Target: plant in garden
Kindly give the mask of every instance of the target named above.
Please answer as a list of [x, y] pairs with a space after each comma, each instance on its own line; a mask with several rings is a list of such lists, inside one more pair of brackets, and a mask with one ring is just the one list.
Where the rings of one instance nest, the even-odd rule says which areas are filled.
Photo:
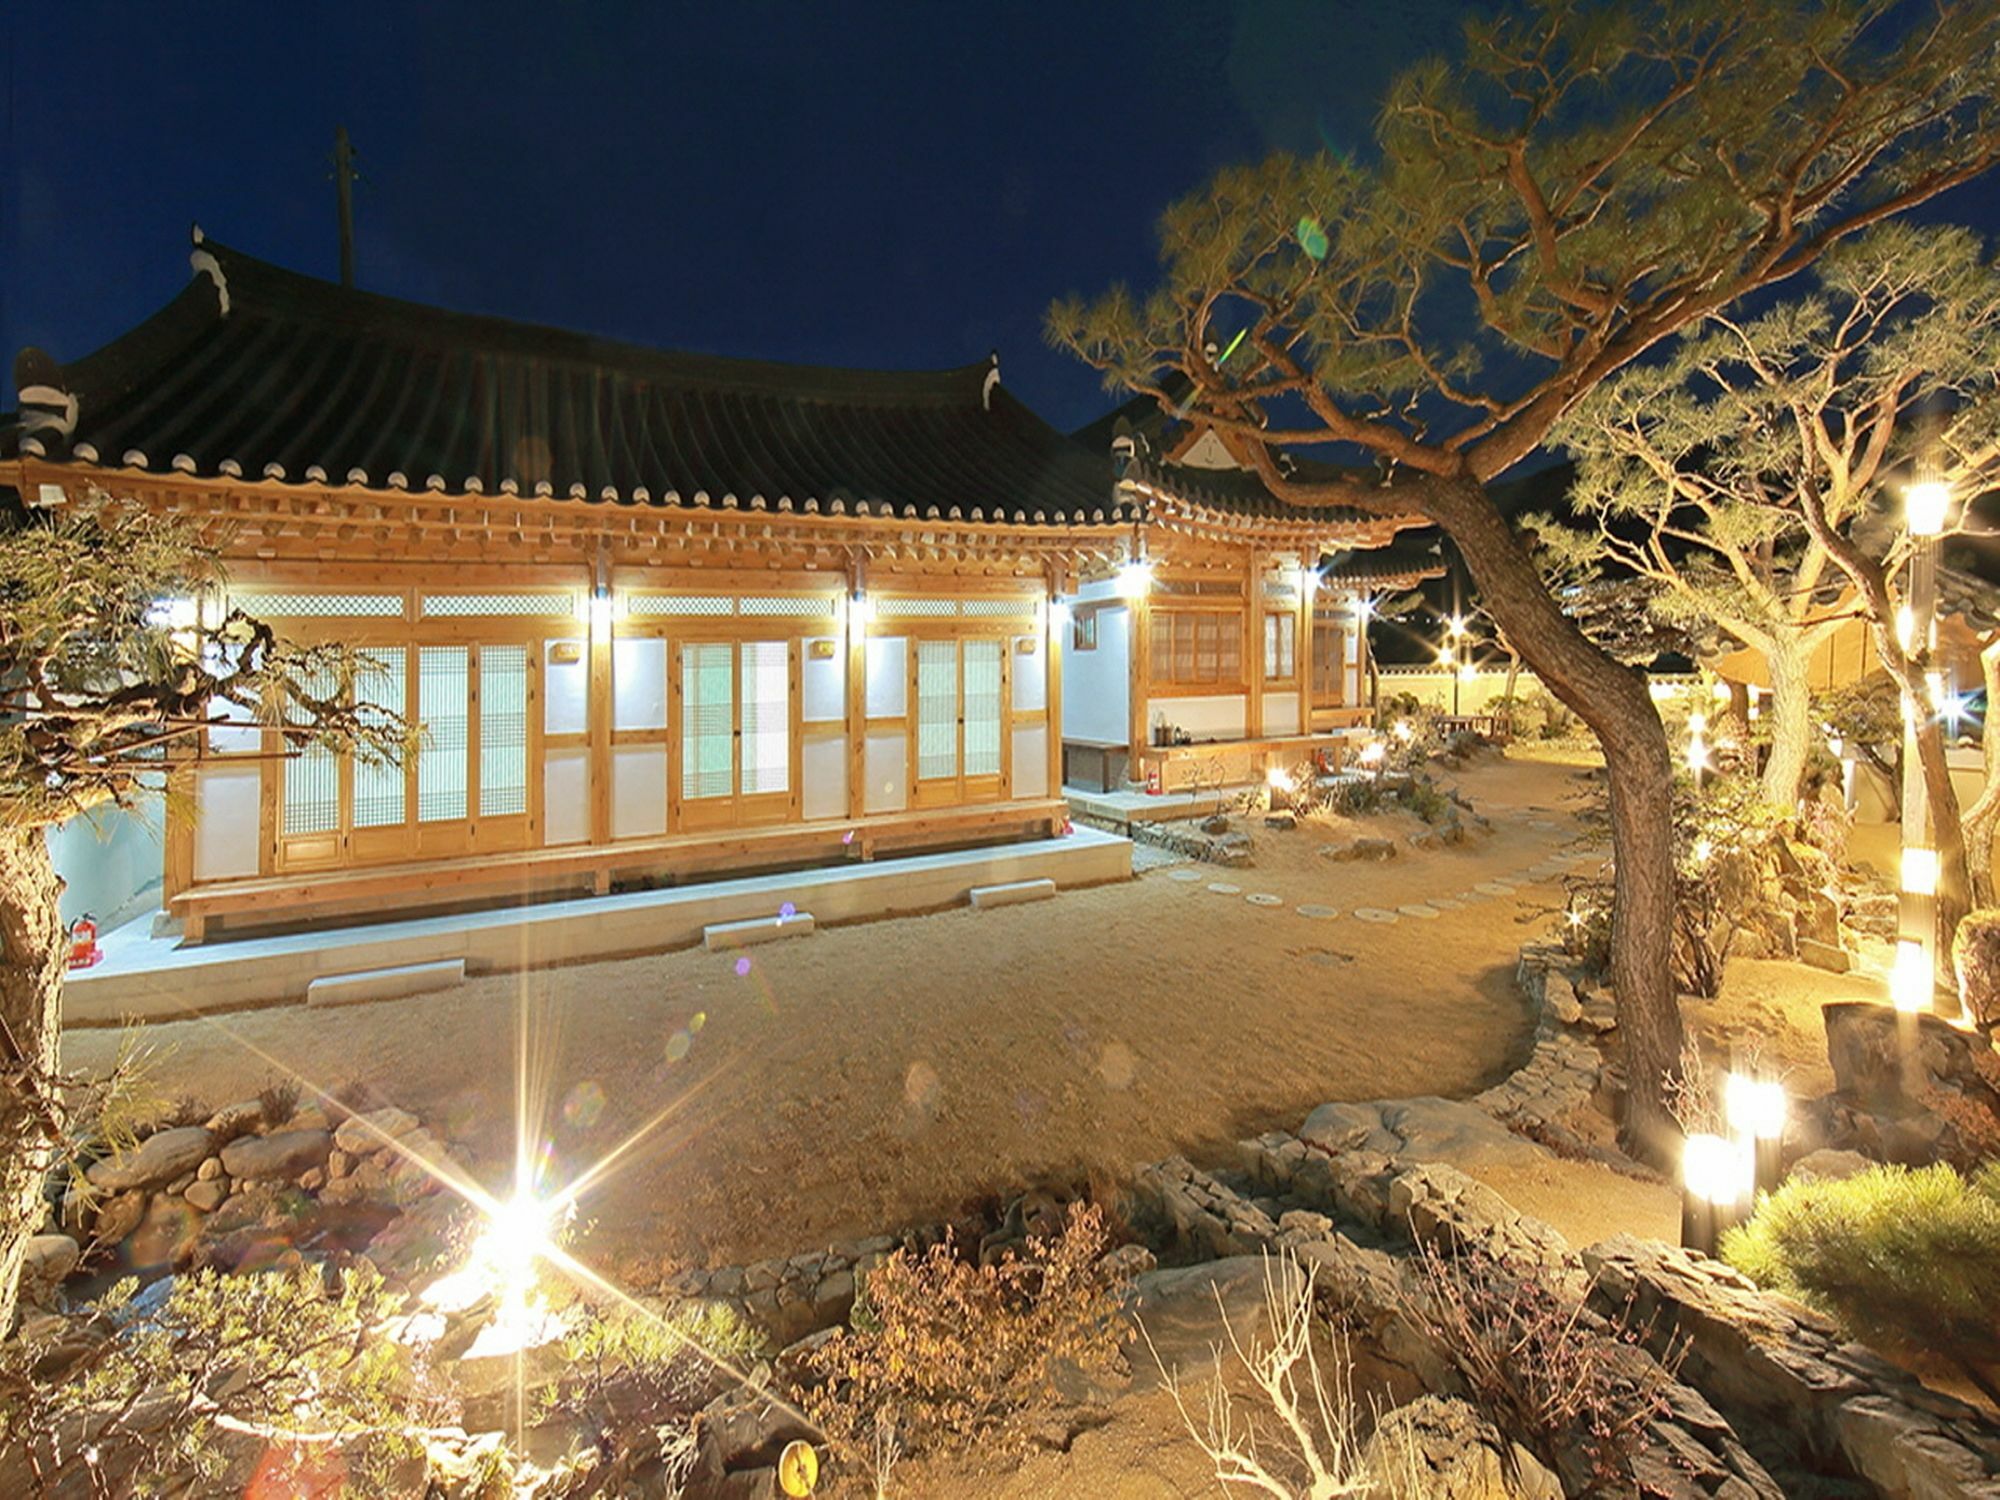
[[[1671, 754], [1644, 684], [1570, 621], [1486, 486], [1529, 456], [1589, 391], [1678, 332], [1804, 269], [1848, 236], [1987, 170], [2000, 155], [2000, 4], [1926, 8], [1859, 0], [1542, 1], [1467, 24], [1463, 56], [1417, 65], [1389, 89], [1372, 158], [1274, 156], [1256, 166], [1231, 168], [1162, 216], [1162, 283], [1144, 298], [1122, 289], [1053, 306], [1048, 333], [1108, 378], [1232, 439], [1281, 501], [1425, 518], [1452, 535], [1489, 612], [1546, 686], [1592, 726], [1605, 750], [1617, 854], [1612, 965], [1632, 1074], [1627, 1136], [1661, 1154], [1671, 1131], [1662, 1088], [1679, 1052], [1679, 1013], [1666, 970], [1673, 937]], [[1364, 468], [1299, 467], [1292, 450], [1312, 447], [1362, 459]]]
[[2000, 1164], [1989, 1164], [1969, 1180], [1944, 1164], [1915, 1169], [1883, 1165], [1842, 1180], [1791, 1180], [1763, 1201], [1752, 1221], [1729, 1231], [1721, 1242], [1722, 1257], [1764, 1286], [1792, 1295], [1835, 1318], [1855, 1337], [1892, 1351], [1934, 1354], [1951, 1362], [1989, 1399], [2000, 1405], [1993, 1369], [2000, 1356]]
[[205, 606], [224, 581], [215, 548], [198, 528], [98, 496], [0, 523], [0, 1332], [12, 1326], [22, 1255], [39, 1220], [44, 1177], [71, 1132], [64, 1118], [70, 1086], [56, 1071], [60, 1000], [68, 947], [58, 913], [59, 886], [45, 838], [47, 828], [105, 806], [123, 806], [164, 782], [171, 803], [186, 794], [177, 770], [205, 748], [212, 728], [247, 722], [261, 727], [270, 754], [321, 744], [349, 753], [389, 757], [406, 751], [410, 736], [400, 717], [358, 704], [354, 689], [363, 662], [344, 645], [294, 647], [239, 610], [220, 615]]
[[830, 1437], [859, 1462], [875, 1449], [885, 1429], [905, 1454], [946, 1448], [989, 1435], [1012, 1441], [1026, 1418], [1054, 1403], [1051, 1372], [1059, 1360], [1090, 1369], [1109, 1368], [1118, 1358], [1117, 1300], [1123, 1285], [1102, 1263], [1108, 1242], [1099, 1208], [1073, 1204], [1059, 1237], [1030, 1241], [1026, 1254], [982, 1267], [963, 1259], [949, 1240], [919, 1255], [900, 1249], [864, 1279], [850, 1327], [806, 1352], [801, 1362], [802, 1403]]
[[421, 1472], [427, 1445], [451, 1411], [421, 1358], [387, 1338], [382, 1327], [402, 1305], [364, 1265], [342, 1273], [337, 1291], [328, 1291], [317, 1268], [240, 1277], [201, 1271], [177, 1278], [162, 1302], [143, 1309], [135, 1299], [136, 1282], [120, 1282], [89, 1314], [54, 1333], [0, 1343], [0, 1455], [0, 1473], [17, 1463], [13, 1481], [51, 1492], [61, 1478], [87, 1472], [97, 1494], [168, 1491], [192, 1478], [213, 1486], [231, 1466], [255, 1462], [270, 1493], [310, 1492], [347, 1485], [364, 1494], [393, 1492], [392, 1471], [412, 1462]]
[[1650, 1424], [1665, 1411], [1672, 1371], [1641, 1353], [1636, 1330], [1604, 1323], [1545, 1279], [1537, 1268], [1470, 1250], [1452, 1257], [1426, 1241], [1422, 1247], [1419, 1285], [1404, 1299], [1403, 1314], [1458, 1374], [1473, 1405], [1507, 1435], [1563, 1476], [1569, 1494], [1630, 1494], [1634, 1461], [1648, 1444]]

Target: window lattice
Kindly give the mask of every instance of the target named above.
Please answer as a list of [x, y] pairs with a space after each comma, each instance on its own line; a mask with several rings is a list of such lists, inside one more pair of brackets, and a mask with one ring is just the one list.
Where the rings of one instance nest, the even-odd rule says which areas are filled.
[[[406, 821], [406, 775], [401, 755], [391, 753], [386, 759], [358, 754], [354, 759], [352, 824], [357, 828], [396, 826]], [[356, 675], [355, 690], [358, 711], [365, 721], [379, 726], [390, 715], [404, 713], [406, 699], [407, 651], [394, 646], [360, 652], [367, 668]]]
[[[339, 756], [331, 748], [311, 743], [285, 759], [282, 786], [282, 828], [286, 835], [316, 834], [336, 831], [339, 820]], [[331, 672], [321, 671], [307, 675], [299, 684], [303, 692], [315, 698], [331, 696], [337, 685]], [[302, 722], [303, 713], [288, 715], [292, 722]]]
[[572, 591], [541, 591], [503, 594], [452, 594], [423, 596], [421, 611], [425, 618], [481, 616], [535, 616], [550, 615], [575, 616], [577, 597]]
[[1151, 621], [1151, 676], [1156, 683], [1184, 685], [1239, 684], [1243, 681], [1242, 654], [1242, 617], [1237, 613], [1190, 611], [1155, 611]]
[[404, 597], [399, 594], [328, 594], [270, 593], [232, 595], [231, 604], [256, 618], [273, 617], [401, 617], [405, 611]]
[[627, 614], [635, 616], [725, 616], [734, 613], [734, 598], [726, 595], [635, 595], [627, 599]]
[[992, 599], [974, 599], [963, 601], [960, 612], [967, 617], [986, 618], [1009, 618], [1036, 614], [1037, 600], [1028, 596], [1014, 598]]
[[527, 811], [527, 652], [525, 646], [482, 646], [480, 650], [479, 707], [479, 812], [482, 817], [519, 816]]
[[1002, 642], [974, 639], [964, 643], [964, 735], [963, 770], [967, 776], [999, 775], [1001, 767]]
[[686, 799], [730, 796], [733, 790], [734, 684], [734, 649], [729, 643], [693, 642], [681, 647], [681, 668], [683, 701], [682, 730], [681, 796]]
[[958, 642], [922, 640], [916, 642], [917, 706], [917, 776], [924, 780], [954, 777], [958, 772], [958, 735], [959, 681]]
[[738, 612], [745, 617], [774, 617], [832, 619], [835, 609], [834, 599], [829, 596], [746, 596], [739, 599]]
[[954, 600], [930, 598], [886, 598], [875, 602], [875, 613], [883, 617], [938, 617], [953, 616], [959, 613], [959, 603]]
[[1296, 674], [1296, 615], [1267, 613], [1265, 617], [1264, 644], [1264, 674], [1267, 679], [1278, 680], [1292, 679]]
[[467, 817], [468, 699], [469, 652], [467, 647], [425, 647], [419, 649], [419, 716], [425, 734], [418, 758], [418, 819], [423, 822], [462, 820]]
[[789, 646], [783, 641], [756, 641], [741, 645], [742, 710], [741, 789], [744, 795], [784, 792], [789, 789], [790, 752], [789, 679]]

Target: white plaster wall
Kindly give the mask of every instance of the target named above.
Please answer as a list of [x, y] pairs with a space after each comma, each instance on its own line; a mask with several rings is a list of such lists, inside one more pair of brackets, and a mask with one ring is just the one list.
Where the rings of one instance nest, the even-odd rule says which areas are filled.
[[[809, 638], [802, 643], [802, 674], [801, 703], [802, 721], [808, 723], [841, 721], [845, 713], [846, 643], [838, 638]], [[816, 640], [830, 640], [834, 648], [832, 656], [815, 659], [813, 650]]]
[[1061, 730], [1065, 737], [1122, 743], [1130, 736], [1128, 663], [1130, 610], [1122, 606], [1097, 611], [1097, 649], [1081, 652], [1071, 649], [1070, 625], [1064, 624], [1056, 633], [1059, 649], [1064, 650]]
[[[546, 733], [586, 733], [589, 669], [589, 646], [586, 639], [565, 643], [551, 641], [546, 644], [543, 680], [544, 726]], [[553, 659], [557, 644], [573, 644], [579, 647], [578, 660], [561, 665]]]
[[847, 740], [843, 737], [821, 737], [804, 739], [801, 749], [801, 809], [804, 820], [836, 819], [845, 816], [847, 808]]
[[1048, 795], [1048, 733], [1046, 724], [1035, 724], [1016, 728], [1013, 733], [1011, 795], [1016, 798], [1032, 798]]
[[667, 831], [667, 757], [665, 745], [615, 746], [612, 755], [612, 837], [629, 838], [663, 835]]
[[1291, 735], [1300, 732], [1299, 713], [1299, 698], [1296, 690], [1278, 692], [1271, 692], [1263, 694], [1263, 732], [1265, 736]]
[[906, 711], [907, 685], [907, 637], [870, 637], [866, 645], [865, 690], [865, 712], [870, 717], [901, 717]]
[[908, 802], [908, 740], [904, 732], [897, 730], [867, 734], [864, 744], [864, 810], [869, 813], [902, 810]]
[[1156, 723], [1163, 714], [1168, 723], [1185, 730], [1197, 741], [1243, 737], [1247, 718], [1245, 697], [1241, 694], [1163, 698], [1150, 701], [1149, 718]]
[[[47, 829], [47, 841], [55, 871], [65, 884], [58, 903], [65, 924], [89, 912], [101, 927], [144, 906], [156, 907], [163, 874], [164, 808], [158, 791], [139, 792], [138, 805], [130, 809], [107, 806]], [[254, 768], [250, 798], [254, 810], [256, 792]]]
[[613, 705], [614, 727], [619, 730], [662, 730], [667, 724], [666, 672], [667, 642], [661, 637], [634, 637], [613, 642]]
[[210, 768], [197, 772], [194, 859], [194, 877], [197, 881], [256, 875], [259, 870], [260, 767], [253, 765]]
[[588, 762], [586, 749], [550, 749], [545, 756], [544, 812], [544, 845], [555, 846], [586, 842], [590, 835]]
[[[1039, 711], [1047, 706], [1047, 681], [1045, 645], [1039, 636], [1015, 637], [1009, 646], [1012, 653], [1012, 704], [1016, 711]], [[1025, 654], [1019, 649], [1024, 641], [1034, 643], [1032, 652]]]

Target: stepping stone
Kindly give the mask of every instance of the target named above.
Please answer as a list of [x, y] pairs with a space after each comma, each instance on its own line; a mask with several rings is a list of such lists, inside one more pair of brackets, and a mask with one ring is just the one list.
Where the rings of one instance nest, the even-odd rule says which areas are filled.
[[320, 977], [308, 982], [307, 1003], [312, 1006], [339, 1005], [405, 997], [458, 986], [466, 981], [465, 962], [462, 957], [403, 966]]
[[975, 909], [986, 909], [1053, 898], [1058, 891], [1052, 878], [1044, 878], [972, 888], [969, 894], [970, 905]]
[[1514, 884], [1497, 880], [1479, 883], [1474, 888], [1477, 892], [1486, 896], [1501, 897], [1517, 894], [1518, 887]]
[[1189, 868], [1176, 868], [1168, 871], [1168, 878], [1183, 882], [1193, 882], [1200, 881], [1203, 877], [1200, 870]]
[[1561, 826], [1558, 822], [1548, 819], [1534, 819], [1529, 822], [1530, 827], [1543, 830], [1552, 830]]
[[1470, 889], [1459, 893], [1454, 899], [1462, 904], [1471, 904], [1486, 899], [1485, 893], [1477, 889]]
[[1440, 912], [1463, 910], [1465, 903], [1457, 899], [1445, 897], [1429, 898], [1428, 905]]
[[1251, 893], [1245, 898], [1248, 903], [1263, 907], [1275, 907], [1283, 904], [1283, 899], [1277, 895], [1266, 893]]
[[1315, 904], [1304, 904], [1296, 908], [1297, 914], [1304, 917], [1316, 919], [1329, 919], [1337, 917], [1339, 913], [1337, 908]]
[[1241, 894], [1242, 888], [1238, 885], [1225, 882], [1211, 882], [1207, 887], [1208, 891], [1221, 895], [1232, 895]]
[[1357, 907], [1352, 913], [1355, 918], [1372, 923], [1395, 923], [1398, 919], [1398, 914], [1393, 911], [1371, 907]]
[[1411, 903], [1398, 906], [1397, 911], [1402, 915], [1420, 919], [1436, 919], [1440, 914], [1435, 908], [1429, 905], [1420, 903]]
[[779, 940], [813, 935], [815, 923], [811, 912], [796, 911], [791, 914], [761, 917], [704, 926], [704, 947], [710, 952], [734, 949]]

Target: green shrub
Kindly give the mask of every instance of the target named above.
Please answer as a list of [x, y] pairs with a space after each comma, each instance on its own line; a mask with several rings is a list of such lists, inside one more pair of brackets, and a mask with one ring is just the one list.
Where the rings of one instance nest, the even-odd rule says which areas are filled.
[[1914, 1169], [1878, 1167], [1841, 1181], [1792, 1181], [1765, 1200], [1754, 1219], [1723, 1237], [1722, 1256], [1765, 1287], [1792, 1295], [1836, 1319], [1854, 1336], [1885, 1349], [1929, 1351], [1949, 1359], [1988, 1397], [2000, 1405], [2000, 1392], [1986, 1372], [2000, 1353], [2000, 1165], [1987, 1165], [1970, 1182], [1948, 1166]]

